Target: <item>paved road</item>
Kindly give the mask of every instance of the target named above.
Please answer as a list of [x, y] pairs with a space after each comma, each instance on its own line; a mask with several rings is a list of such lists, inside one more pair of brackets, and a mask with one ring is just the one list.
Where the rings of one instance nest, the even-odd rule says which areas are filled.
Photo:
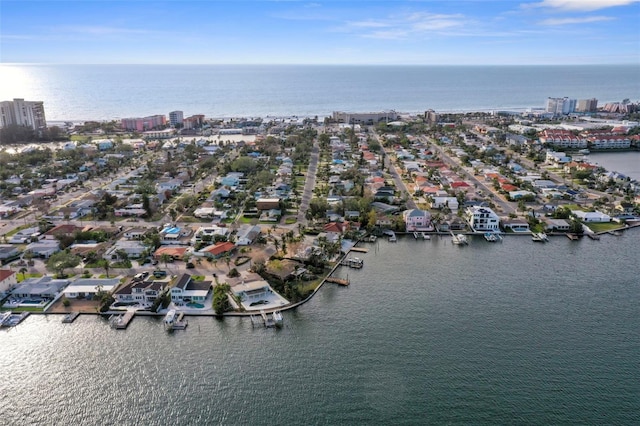
[[303, 192], [297, 216], [297, 222], [303, 225], [307, 225], [306, 213], [309, 207], [309, 204], [313, 196], [313, 190], [315, 186], [316, 177], [319, 158], [319, 143], [317, 138], [315, 139], [311, 155]]

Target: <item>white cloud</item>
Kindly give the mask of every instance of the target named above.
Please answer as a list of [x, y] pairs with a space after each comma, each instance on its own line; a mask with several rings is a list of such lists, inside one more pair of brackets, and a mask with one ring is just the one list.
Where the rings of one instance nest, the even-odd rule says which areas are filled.
[[604, 16], [591, 16], [589, 17], [584, 17], [562, 18], [549, 18], [538, 23], [542, 25], [553, 26], [557, 26], [588, 23], [606, 21], [610, 21], [615, 18]]
[[460, 14], [434, 14], [422, 12], [417, 12], [412, 14], [398, 15], [383, 19], [372, 19], [360, 21], [348, 21], [343, 31], [358, 33], [363, 37], [368, 38], [391, 39], [401, 39], [428, 33], [436, 33], [445, 30], [450, 30], [460, 28], [464, 28], [469, 22], [467, 18]]
[[526, 3], [521, 6], [526, 7], [541, 7], [552, 8], [571, 11], [582, 11], [586, 12], [618, 6], [625, 6], [640, 2], [640, 0], [543, 0], [542, 2], [536, 3]]

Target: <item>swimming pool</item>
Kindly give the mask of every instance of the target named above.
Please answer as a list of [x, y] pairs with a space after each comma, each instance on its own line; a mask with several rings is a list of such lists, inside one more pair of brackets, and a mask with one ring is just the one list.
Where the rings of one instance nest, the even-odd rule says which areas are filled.
[[204, 305], [200, 303], [192, 302], [190, 302], [186, 304], [188, 307], [197, 308], [204, 308]]

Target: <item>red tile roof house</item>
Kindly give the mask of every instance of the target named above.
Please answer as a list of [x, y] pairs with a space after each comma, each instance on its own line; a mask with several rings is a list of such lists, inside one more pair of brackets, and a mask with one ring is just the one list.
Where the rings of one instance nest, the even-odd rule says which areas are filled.
[[206, 247], [200, 250], [200, 253], [206, 257], [215, 259], [223, 257], [227, 253], [231, 254], [236, 248], [235, 244], [228, 242], [218, 242], [218, 243]]
[[326, 232], [332, 232], [341, 234], [345, 232], [349, 227], [349, 223], [347, 222], [331, 222], [329, 223], [328, 223], [323, 226], [323, 230]]
[[160, 246], [154, 253], [154, 258], [157, 260], [161, 260], [162, 255], [165, 254], [169, 255], [173, 260], [179, 260], [183, 259], [185, 254], [190, 247], [166, 246]]
[[13, 287], [17, 285], [17, 274], [15, 271], [3, 269], [0, 269], [0, 294], [4, 293], [8, 293]]

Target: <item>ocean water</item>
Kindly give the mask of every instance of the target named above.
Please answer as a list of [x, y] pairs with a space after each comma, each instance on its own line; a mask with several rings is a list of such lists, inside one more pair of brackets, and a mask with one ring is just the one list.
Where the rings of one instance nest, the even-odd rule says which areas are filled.
[[147, 425], [192, 424], [408, 424], [637, 424], [640, 420], [640, 287], [637, 276], [637, 248], [640, 241], [640, 230], [631, 230], [618, 237], [606, 235], [599, 241], [552, 238], [549, 244], [534, 243], [527, 236], [510, 236], [501, 243], [489, 243], [475, 237], [467, 247], [453, 246], [448, 237], [423, 241], [404, 236], [396, 244], [383, 241], [369, 247], [362, 270], [341, 269], [337, 275], [351, 279], [349, 288], [326, 284], [309, 303], [284, 314], [285, 326], [282, 330], [253, 328], [247, 318], [190, 318], [188, 330], [166, 334], [159, 318], [135, 318], [126, 331], [113, 331], [101, 317], [82, 316], [72, 324], [61, 324], [61, 316], [32, 316], [13, 330], [0, 329], [0, 416], [3, 424], [143, 424]]
[[0, 100], [19, 98], [44, 101], [47, 119], [51, 121], [70, 120], [103, 120], [168, 113], [174, 110], [183, 110], [186, 115], [203, 114], [208, 117], [257, 116], [327, 116], [336, 110], [363, 111], [396, 110], [402, 112], [421, 112], [430, 108], [441, 111], [485, 110], [542, 107], [547, 97], [597, 98], [601, 103], [626, 99], [640, 100], [640, 65], [598, 66], [275, 66], [189, 65], [21, 65], [1, 64], [0, 69]]

